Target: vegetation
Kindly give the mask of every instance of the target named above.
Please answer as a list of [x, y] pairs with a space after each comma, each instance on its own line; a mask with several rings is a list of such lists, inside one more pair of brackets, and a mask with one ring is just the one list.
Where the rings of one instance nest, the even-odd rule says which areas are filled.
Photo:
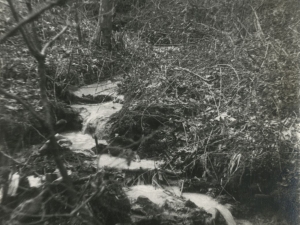
[[[68, 118], [72, 130], [78, 122], [77, 114], [63, 102], [70, 102], [68, 91], [84, 85], [109, 79], [121, 81], [120, 92], [126, 96], [123, 109], [112, 118], [110, 134], [112, 140], [116, 134], [126, 139], [143, 140], [136, 149], [142, 157], [159, 157], [165, 159], [165, 168], [181, 173], [186, 177], [185, 190], [199, 190], [198, 182], [206, 184], [201, 191], [216, 196], [227, 194], [234, 200], [260, 209], [261, 199], [270, 199], [271, 205], [284, 214], [289, 224], [298, 224], [299, 218], [298, 212], [299, 176], [298, 164], [299, 144], [297, 137], [299, 130], [299, 87], [300, 5], [298, 0], [233, 0], [229, 1], [165, 0], [115, 0], [114, 6], [104, 3], [108, 1], [56, 1], [43, 13], [31, 18], [22, 26], [18, 25], [18, 18], [26, 18], [47, 4], [40, 0], [15, 3], [16, 15], [14, 20], [6, 3], [1, 3], [3, 12], [0, 27], [2, 34], [0, 38], [1, 47], [0, 122], [2, 130], [0, 134], [3, 171], [15, 163], [16, 153], [24, 153], [24, 149], [43, 140], [41, 136], [53, 138], [55, 121]], [[105, 201], [94, 213], [82, 206], [89, 197], [95, 195], [93, 205], [104, 192], [101, 188], [111, 184], [101, 174], [86, 186], [90, 195], [80, 198], [74, 198], [73, 207], [65, 212], [70, 216], [77, 212], [76, 205], [81, 206], [83, 223], [93, 216], [108, 211], [99, 208], [108, 206]], [[82, 186], [71, 185], [74, 192], [84, 192]], [[13, 28], [19, 26], [18, 31], [6, 37]], [[41, 118], [48, 118], [47, 124], [40, 123]], [[63, 180], [71, 182], [66, 172]], [[128, 218], [120, 212], [120, 218]], [[100, 184], [96, 189], [93, 182]], [[56, 166], [60, 163], [56, 157]], [[45, 83], [39, 84], [44, 79]]]

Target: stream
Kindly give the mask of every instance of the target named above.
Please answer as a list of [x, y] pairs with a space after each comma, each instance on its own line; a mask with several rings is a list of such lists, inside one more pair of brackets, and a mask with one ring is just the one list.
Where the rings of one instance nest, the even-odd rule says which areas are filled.
[[[157, 205], [162, 206], [166, 201], [171, 202], [177, 202], [179, 198], [192, 201], [199, 207], [204, 209], [207, 212], [214, 218], [219, 211], [228, 225], [242, 224], [247, 225], [251, 225], [251, 223], [247, 221], [234, 219], [230, 211], [230, 204], [223, 205], [211, 197], [203, 194], [193, 193], [182, 193], [179, 188], [174, 186], [161, 188], [161, 186], [155, 187], [152, 185], [136, 185], [128, 188], [124, 188], [126, 194], [131, 201], [137, 200], [139, 196], [144, 196]], [[104, 138], [107, 137], [105, 133], [105, 127], [111, 115], [121, 110], [122, 104], [111, 101], [99, 104], [72, 105], [73, 109], [79, 110], [83, 120], [83, 127], [81, 132], [66, 132], [61, 134], [72, 142], [71, 150], [79, 150], [90, 149], [95, 146], [95, 141], [91, 135], [95, 135], [99, 138], [99, 143], [108, 144]], [[148, 159], [143, 159], [138, 161], [134, 161], [128, 166], [126, 159], [111, 156], [107, 154], [101, 154], [96, 163], [98, 168], [107, 167], [123, 170], [137, 170], [141, 169], [146, 170], [150, 170], [159, 169], [159, 167], [162, 162]], [[117, 84], [109, 82], [105, 82], [101, 84], [94, 84], [82, 87], [73, 94], [75, 94], [80, 97], [87, 95], [91, 95], [96, 96], [100, 94], [108, 95], [112, 96], [116, 99], [123, 99], [123, 97], [117, 95]]]

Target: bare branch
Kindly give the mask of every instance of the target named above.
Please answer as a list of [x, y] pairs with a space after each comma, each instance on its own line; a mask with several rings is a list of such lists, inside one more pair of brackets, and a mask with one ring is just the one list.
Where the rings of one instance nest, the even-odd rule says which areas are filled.
[[1, 154], [5, 157], [12, 161], [16, 164], [24, 166], [25, 164], [20, 162], [16, 160], [11, 156], [0, 150], [0, 154]]
[[[78, 212], [82, 207], [86, 206], [89, 201], [98, 194], [98, 191], [96, 191], [92, 194], [91, 195], [91, 196], [83, 202], [82, 203], [82, 204], [78, 206], [73, 210], [72, 211], [70, 214], [72, 216]], [[101, 190], [100, 191], [100, 195], [103, 193], [105, 186], [102, 186]]]
[[[28, 16], [20, 22], [3, 36], [0, 39], [0, 44], [4, 42], [5, 41], [24, 25], [34, 20], [40, 16], [41, 14], [47, 10], [52, 8], [57, 5], [62, 1], [60, 0], [56, 0], [58, 1], [50, 2], [49, 4], [45, 5], [39, 9]], [[9, 5], [11, 0], [8, 0], [9, 3]], [[15, 18], [15, 15], [14, 16]]]
[[48, 42], [46, 43], [41, 51], [41, 53], [44, 57], [45, 55], [45, 53], [48, 47], [56, 40], [67, 30], [68, 26], [67, 24], [59, 33]]
[[30, 111], [35, 118], [39, 120], [39, 121], [43, 126], [47, 126], [46, 125], [43, 118], [35, 111], [34, 110], [32, 106], [27, 103], [19, 97], [15, 95], [11, 94], [7, 92], [1, 88], [0, 89], [0, 94], [4, 95], [4, 96], [9, 98], [14, 99], [21, 104], [29, 111]]
[[[30, 51], [34, 56], [39, 54], [37, 53], [39, 53], [35, 46], [30, 39], [30, 35], [29, 37], [28, 32], [25, 26], [21, 26], [20, 29], [20, 31], [22, 35], [24, 40]], [[13, 16], [18, 23], [19, 21], [19, 16], [11, 0], [7, 0], [8, 3], [11, 11], [13, 15]], [[1, 43], [1, 38], [0, 40], [0, 45]]]

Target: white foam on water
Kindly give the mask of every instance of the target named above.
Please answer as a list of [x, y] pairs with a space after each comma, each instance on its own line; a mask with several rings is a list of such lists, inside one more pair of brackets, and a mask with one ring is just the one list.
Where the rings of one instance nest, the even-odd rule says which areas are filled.
[[149, 170], [157, 168], [161, 163], [162, 162], [151, 160], [149, 160], [143, 159], [139, 161], [132, 161], [130, 164], [130, 166], [128, 166], [126, 159], [122, 158], [114, 157], [107, 154], [104, 154], [100, 156], [98, 163], [99, 167], [107, 167], [119, 169], [135, 170], [140, 169], [147, 169]]
[[[174, 194], [173, 196], [167, 193], [164, 189], [156, 188], [151, 185], [137, 185], [139, 186], [134, 186], [129, 189], [126, 193], [129, 198], [136, 200], [140, 196], [144, 196], [148, 198], [157, 205], [162, 206], [166, 200], [171, 201], [175, 201], [175, 196], [180, 196], [180, 191], [178, 187], [168, 187], [165, 189]], [[228, 225], [237, 225], [231, 213], [225, 206], [220, 204], [216, 200], [209, 196], [203, 194], [191, 193], [182, 193], [182, 197], [195, 203], [198, 207], [202, 208], [206, 211], [213, 211], [210, 209], [218, 209], [221, 214], [222, 214]]]
[[37, 187], [37, 188], [41, 186], [42, 186], [42, 178], [40, 177], [36, 177], [32, 175], [33, 176], [28, 176], [27, 178], [29, 182], [29, 186], [32, 187]]
[[80, 97], [82, 97], [82, 95], [91, 95], [95, 96], [100, 95], [109, 95], [116, 96], [117, 94], [117, 90], [118, 88], [117, 83], [114, 83], [110, 81], [106, 81], [106, 82], [97, 83], [84, 86], [75, 91], [74, 94]]
[[[95, 145], [95, 141], [92, 136], [88, 134], [84, 134], [80, 132], [70, 132], [66, 133], [61, 134], [72, 142], [72, 146], [71, 144], [70, 149], [75, 150], [79, 150], [90, 149], [94, 147]], [[104, 140], [99, 140], [98, 142], [103, 144], [107, 144], [108, 143]]]
[[188, 199], [193, 202], [199, 207], [201, 207], [203, 208], [207, 211], [213, 208], [214, 208], [218, 209], [221, 214], [222, 214], [228, 225], [236, 225], [236, 223], [231, 213], [225, 206], [220, 204], [214, 199], [209, 196], [201, 194], [193, 193], [183, 193], [182, 196], [187, 199]]
[[130, 200], [135, 200], [140, 196], [144, 196], [148, 198], [149, 200], [158, 205], [161, 206], [168, 200], [170, 202], [174, 202], [178, 201], [178, 198], [173, 195], [167, 194], [164, 189], [160, 188], [155, 188], [154, 186], [150, 185], [136, 185], [138, 186], [133, 186], [129, 188], [129, 190], [124, 189], [126, 193]]
[[110, 102], [105, 103], [89, 105], [72, 105], [73, 108], [79, 109], [81, 110], [80, 114], [83, 118], [84, 119], [82, 132], [86, 133], [88, 127], [97, 127], [97, 133], [101, 133], [101, 129], [105, 130], [104, 129], [105, 124], [108, 122], [111, 115], [117, 112], [122, 109], [122, 104]]

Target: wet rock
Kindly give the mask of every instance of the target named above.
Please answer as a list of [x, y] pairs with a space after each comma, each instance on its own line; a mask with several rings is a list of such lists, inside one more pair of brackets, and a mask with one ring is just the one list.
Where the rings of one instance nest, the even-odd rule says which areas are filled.
[[[55, 137], [55, 139], [57, 143], [61, 148], [61, 150], [69, 150], [72, 144], [72, 143], [68, 138], [63, 136], [64, 135], [56, 134]], [[39, 155], [41, 155], [42, 156], [51, 154], [51, 151], [52, 147], [50, 141], [51, 140], [47, 140], [41, 147], [38, 151]]]
[[123, 95], [119, 95], [112, 101], [115, 103], [125, 104], [124, 103], [124, 96]]
[[90, 99], [91, 100], [95, 102], [93, 103], [102, 103], [111, 101], [115, 100], [113, 99], [115, 98], [109, 95], [98, 95], [94, 96], [90, 94], [86, 95], [85, 96], [83, 93], [82, 98], [86, 99]]
[[66, 127], [67, 123], [68, 122], [64, 119], [59, 119], [61, 120], [58, 120], [55, 124], [54, 128], [56, 132], [60, 132]]
[[53, 116], [54, 118], [58, 118], [58, 119], [54, 125], [55, 133], [59, 133], [63, 132], [67, 130], [81, 130], [82, 126], [82, 119], [77, 110], [72, 109], [70, 106], [64, 103], [59, 103], [51, 102], [53, 109], [52, 109], [55, 114]]
[[139, 215], [145, 216], [158, 214], [159, 213], [161, 212], [160, 207], [159, 207], [149, 200], [147, 197], [143, 196], [139, 196], [134, 204], [132, 205], [131, 209], [132, 213]]
[[98, 143], [98, 145], [93, 147], [91, 150], [96, 154], [99, 154], [104, 153], [104, 150], [107, 146], [107, 142], [106, 144], [102, 143]]
[[209, 225], [216, 225], [214, 224], [223, 225], [229, 225], [231, 224], [227, 224], [226, 220], [225, 219], [217, 208], [212, 208], [206, 211], [212, 215], [213, 216], [207, 219], [206, 220], [206, 224]]
[[93, 210], [96, 215], [101, 216], [105, 215], [106, 216], [98, 219], [104, 220], [106, 225], [114, 225], [117, 223], [130, 223], [131, 220], [129, 216], [130, 210], [130, 203], [127, 197], [122, 189], [121, 185], [116, 182], [108, 182], [106, 187], [103, 192], [93, 198], [90, 203]]
[[95, 155], [94, 151], [87, 149], [83, 150], [75, 150], [71, 152], [74, 154], [76, 154], [82, 158], [87, 159], [92, 159], [96, 157], [96, 153]]
[[197, 208], [197, 205], [193, 202], [189, 200], [187, 200], [185, 204], [186, 207], [191, 208]]
[[202, 224], [204, 225], [206, 220], [210, 217], [208, 213], [201, 209], [197, 207], [193, 209], [185, 207], [183, 203], [179, 200], [175, 203], [166, 201], [164, 205], [160, 206], [154, 203], [144, 196], [139, 196], [136, 200], [131, 207], [131, 218], [134, 224], [191, 224], [189, 225], [198, 224]]

